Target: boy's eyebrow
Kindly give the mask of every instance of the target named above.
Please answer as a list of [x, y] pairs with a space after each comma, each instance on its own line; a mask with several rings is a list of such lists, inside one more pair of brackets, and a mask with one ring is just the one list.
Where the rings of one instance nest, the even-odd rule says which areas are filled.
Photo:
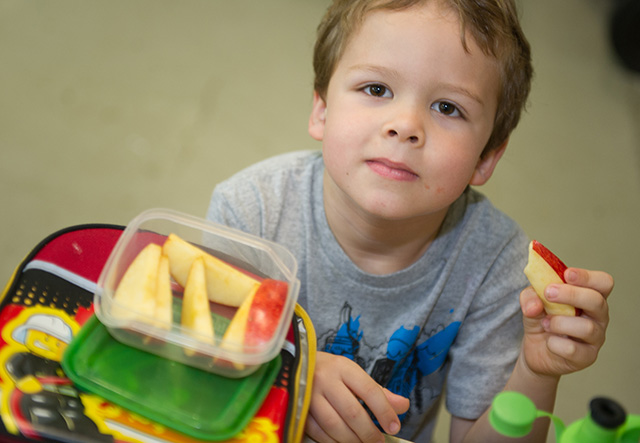
[[348, 71], [368, 71], [375, 74], [380, 74], [389, 76], [398, 77], [399, 73], [397, 70], [386, 67], [376, 65], [364, 64], [357, 64], [359, 65], [354, 65], [348, 68]]
[[468, 89], [462, 86], [450, 83], [444, 83], [444, 82], [437, 85], [440, 87], [466, 96], [475, 101], [481, 105], [485, 105], [483, 101], [479, 96]]
[[[394, 77], [399, 77], [400, 75], [397, 70], [375, 65], [363, 64], [355, 65], [348, 68], [348, 71], [368, 71], [375, 74], [379, 74]], [[437, 85], [440, 88], [455, 92], [466, 96], [475, 101], [481, 105], [484, 105], [483, 100], [476, 94], [470, 90], [462, 86], [451, 83], [442, 82]]]

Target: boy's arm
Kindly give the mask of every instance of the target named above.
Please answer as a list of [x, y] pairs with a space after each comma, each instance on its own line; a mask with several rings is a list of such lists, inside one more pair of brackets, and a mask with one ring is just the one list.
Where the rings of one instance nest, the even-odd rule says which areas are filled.
[[[527, 368], [522, 353], [517, 361], [512, 374], [504, 389], [506, 391], [517, 391], [523, 393], [533, 401], [538, 409], [552, 411], [554, 406], [559, 377], [537, 375]], [[450, 442], [485, 442], [490, 441], [494, 443], [513, 443], [515, 439], [500, 435], [493, 429], [488, 420], [489, 408], [478, 420], [468, 420], [453, 416], [451, 417]], [[520, 442], [545, 442], [549, 427], [549, 421], [545, 419], [539, 419], [534, 422], [533, 430], [524, 438], [516, 440]]]
[[[609, 319], [607, 299], [613, 288], [613, 278], [605, 272], [570, 268], [565, 271], [566, 284], [550, 285], [546, 288], [545, 295], [550, 301], [568, 304], [582, 309], [583, 313], [580, 317], [557, 316], [547, 316], [544, 312], [542, 303], [531, 287], [526, 289], [521, 294], [520, 302], [524, 317], [524, 335], [521, 353], [504, 390], [518, 391], [526, 395], [536, 404], [537, 408], [551, 412], [554, 406], [557, 387], [560, 376], [581, 370], [595, 362], [598, 353], [604, 342]], [[488, 409], [478, 420], [469, 420], [453, 417], [451, 424], [450, 441], [455, 443], [459, 442], [514, 441], [496, 433], [488, 423]], [[533, 431], [525, 438], [517, 441], [545, 442], [549, 424], [548, 420], [537, 420]]]

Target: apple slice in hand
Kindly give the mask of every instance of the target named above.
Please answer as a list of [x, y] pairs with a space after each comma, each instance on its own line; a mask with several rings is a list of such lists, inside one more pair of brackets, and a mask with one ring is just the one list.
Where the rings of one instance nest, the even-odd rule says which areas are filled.
[[[288, 286], [286, 282], [272, 279], [265, 279], [253, 294], [249, 296], [237, 310], [223, 336], [222, 347], [239, 352], [244, 350], [249, 352], [253, 350], [259, 351], [260, 347], [272, 339], [280, 320], [287, 298]], [[236, 368], [242, 369], [243, 365], [235, 363]]]
[[128, 267], [120, 281], [113, 297], [113, 304], [111, 308], [111, 316], [128, 320], [140, 319], [144, 322], [144, 316], [153, 317], [156, 305], [156, 291], [158, 275], [158, 270], [162, 249], [158, 244], [150, 243], [141, 250]]
[[581, 314], [581, 310], [570, 305], [555, 303], [548, 301], [544, 295], [544, 291], [549, 284], [556, 284], [565, 283], [564, 274], [567, 267], [557, 256], [539, 242], [534, 240], [529, 243], [529, 253], [528, 262], [524, 270], [524, 272], [533, 288], [543, 303], [546, 312], [551, 315], [577, 316]]
[[[183, 297], [181, 319], [181, 324], [191, 336], [198, 340], [213, 344], [214, 342], [214, 329], [206, 289], [204, 262], [202, 258], [199, 257], [194, 260], [189, 273], [185, 287]], [[185, 353], [192, 355], [194, 351], [185, 348]]]
[[201, 257], [203, 260], [206, 276], [207, 293], [210, 300], [217, 303], [235, 307], [239, 307], [247, 297], [254, 292], [259, 285], [257, 280], [233, 267], [172, 233], [167, 238], [163, 246], [163, 253], [169, 257], [171, 274], [181, 286], [185, 286], [192, 264], [196, 258]]

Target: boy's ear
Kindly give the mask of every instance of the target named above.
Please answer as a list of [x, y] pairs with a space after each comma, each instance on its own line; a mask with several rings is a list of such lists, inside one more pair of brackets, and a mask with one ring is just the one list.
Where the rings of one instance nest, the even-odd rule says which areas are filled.
[[309, 121], [308, 131], [312, 138], [321, 142], [323, 138], [326, 113], [326, 103], [320, 96], [317, 91], [314, 91], [313, 96], [313, 103]]
[[498, 162], [504, 153], [506, 149], [509, 140], [507, 139], [498, 147], [490, 151], [480, 158], [477, 164], [469, 184], [471, 185], [478, 186], [485, 184], [492, 175], [495, 168]]

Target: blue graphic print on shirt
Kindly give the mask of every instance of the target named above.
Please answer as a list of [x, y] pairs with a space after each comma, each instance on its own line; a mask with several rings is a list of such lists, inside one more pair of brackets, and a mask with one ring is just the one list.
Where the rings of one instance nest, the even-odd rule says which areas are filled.
[[[433, 331], [429, 336], [417, 326], [410, 329], [401, 326], [392, 334], [387, 343], [385, 357], [375, 360], [370, 376], [380, 384], [395, 393], [409, 398], [421, 378], [438, 370], [444, 363], [449, 350], [454, 341], [460, 327], [460, 321], [454, 321], [435, 332]], [[352, 308], [346, 302], [341, 311], [341, 323], [337, 328], [336, 332], [325, 340], [324, 351], [330, 353], [347, 357], [353, 360], [365, 369], [369, 366], [359, 352], [364, 343], [364, 331], [360, 330], [360, 316], [353, 318], [351, 314]], [[424, 338], [420, 342], [421, 334]]]

